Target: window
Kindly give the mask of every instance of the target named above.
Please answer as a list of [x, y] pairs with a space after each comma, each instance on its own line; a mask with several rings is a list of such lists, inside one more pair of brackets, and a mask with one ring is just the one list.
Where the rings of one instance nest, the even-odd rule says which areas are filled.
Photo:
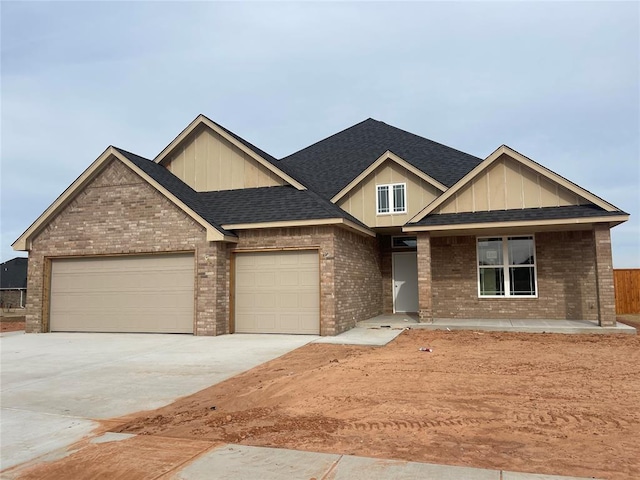
[[377, 190], [376, 205], [378, 214], [401, 213], [406, 213], [406, 184], [402, 183], [396, 184], [377, 185]]
[[533, 236], [506, 236], [502, 237], [478, 238], [477, 243], [479, 297], [493, 297], [497, 296], [514, 297], [535, 297], [537, 293], [537, 281], [535, 265], [535, 245]]
[[392, 239], [392, 248], [396, 249], [405, 248], [417, 248], [417, 237], [413, 236], [393, 236]]

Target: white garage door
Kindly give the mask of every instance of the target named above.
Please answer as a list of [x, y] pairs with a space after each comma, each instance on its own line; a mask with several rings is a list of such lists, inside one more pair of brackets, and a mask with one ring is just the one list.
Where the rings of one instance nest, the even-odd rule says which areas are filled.
[[193, 333], [194, 309], [194, 260], [193, 255], [163, 255], [131, 256], [53, 260], [51, 276], [50, 331], [121, 332], [157, 333]]
[[235, 331], [241, 333], [278, 333], [319, 334], [319, 259], [317, 250], [311, 251], [296, 251], [249, 253], [237, 254], [235, 263], [236, 279], [235, 302]]

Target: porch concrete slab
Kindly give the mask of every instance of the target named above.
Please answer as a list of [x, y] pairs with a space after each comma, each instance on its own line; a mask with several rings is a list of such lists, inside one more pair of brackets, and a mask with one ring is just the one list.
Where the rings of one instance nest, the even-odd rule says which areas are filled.
[[417, 319], [405, 316], [387, 315], [381, 315], [358, 323], [359, 327], [387, 326], [389, 328], [403, 328], [437, 330], [471, 330], [505, 332], [538, 333], [592, 334], [636, 334], [636, 329], [623, 323], [618, 322], [615, 327], [600, 327], [595, 321], [583, 320], [520, 319], [448, 319], [438, 318], [428, 323], [420, 323]]
[[1, 393], [0, 440], [2, 444], [0, 464], [3, 469], [81, 439], [98, 424], [91, 420], [112, 418], [167, 405], [179, 397], [189, 395], [284, 354], [314, 340], [318, 336], [282, 335], [227, 335], [215, 337], [196, 337], [187, 335], [66, 333], [49, 333], [0, 337]]
[[376, 346], [384, 346], [398, 336], [405, 328], [397, 327], [390, 328], [377, 326], [375, 327], [356, 327], [339, 335], [330, 337], [322, 337], [314, 341], [314, 343], [353, 345]]

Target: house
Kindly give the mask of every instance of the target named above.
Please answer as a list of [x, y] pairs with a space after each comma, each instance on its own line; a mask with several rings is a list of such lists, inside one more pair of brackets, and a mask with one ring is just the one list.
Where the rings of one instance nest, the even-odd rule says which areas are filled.
[[0, 306], [7, 309], [16, 308], [24, 308], [26, 300], [27, 274], [27, 269], [28, 259], [24, 257], [17, 257], [0, 264]]
[[628, 219], [629, 214], [503, 144], [483, 160], [370, 118], [280, 160], [278, 160], [201, 114], [151, 161], [110, 145], [12, 245], [16, 250], [29, 252], [27, 332], [69, 331], [164, 332], [216, 335], [237, 332], [294, 333], [336, 335], [354, 326], [356, 322], [382, 313], [416, 312], [424, 323], [436, 318], [523, 319], [577, 319], [597, 321], [602, 327], [616, 324], [610, 229]]

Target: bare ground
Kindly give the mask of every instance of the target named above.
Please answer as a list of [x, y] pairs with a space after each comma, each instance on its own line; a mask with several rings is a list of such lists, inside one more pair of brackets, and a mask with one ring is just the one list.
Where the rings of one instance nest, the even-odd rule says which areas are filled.
[[25, 330], [25, 318], [24, 314], [19, 316], [4, 316], [0, 317], [0, 332], [7, 332]]
[[[111, 431], [176, 438], [277, 447], [519, 471], [616, 479], [640, 478], [640, 458], [637, 440], [640, 436], [640, 372], [640, 337], [629, 335], [579, 335], [460, 332], [407, 331], [384, 348], [312, 344], [158, 410], [117, 420], [124, 423]], [[432, 347], [434, 352], [420, 352], [419, 347]]]

